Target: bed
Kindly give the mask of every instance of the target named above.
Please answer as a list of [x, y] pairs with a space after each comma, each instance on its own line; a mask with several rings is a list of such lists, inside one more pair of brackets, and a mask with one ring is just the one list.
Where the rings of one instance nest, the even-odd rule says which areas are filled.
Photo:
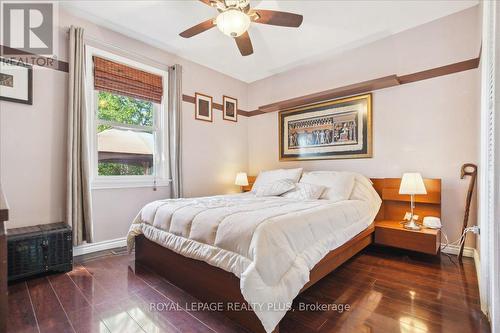
[[348, 200], [298, 199], [279, 196], [258, 196], [252, 192], [239, 194], [186, 199], [159, 200], [146, 205], [134, 220], [128, 235], [128, 246], [136, 248], [136, 262], [148, 267], [202, 301], [223, 304], [222, 312], [252, 332], [278, 332], [279, 324], [297, 295], [339, 266], [371, 243], [375, 220], [382, 202], [369, 180], [358, 177], [352, 187]]

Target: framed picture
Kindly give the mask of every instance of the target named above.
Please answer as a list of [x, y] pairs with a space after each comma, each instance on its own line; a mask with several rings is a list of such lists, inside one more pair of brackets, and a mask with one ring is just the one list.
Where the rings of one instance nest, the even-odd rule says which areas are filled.
[[195, 119], [211, 122], [213, 121], [212, 102], [212, 97], [203, 94], [197, 93], [195, 93]]
[[332, 159], [365, 158], [372, 157], [372, 94], [363, 95], [309, 105], [279, 112], [279, 160], [287, 160]]
[[32, 85], [33, 73], [32, 66], [16, 61], [3, 58], [0, 58], [0, 100], [27, 104], [32, 105]]
[[223, 95], [223, 119], [226, 120], [237, 122], [237, 117], [238, 103], [237, 99]]

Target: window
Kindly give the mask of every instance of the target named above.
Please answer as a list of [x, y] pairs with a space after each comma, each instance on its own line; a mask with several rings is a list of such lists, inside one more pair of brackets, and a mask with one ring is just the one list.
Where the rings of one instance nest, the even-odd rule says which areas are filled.
[[134, 98], [101, 91], [96, 93], [97, 116], [96, 123], [98, 163], [97, 176], [125, 176], [134, 175], [139, 176], [154, 175], [155, 139], [157, 131], [154, 125], [154, 115], [160, 106], [151, 102]]
[[167, 154], [166, 127], [166, 115], [165, 117], [167, 72], [100, 50], [89, 47], [87, 51], [87, 82], [89, 94], [89, 127], [91, 140], [91, 176], [93, 188], [137, 187], [166, 185], [168, 172], [166, 158]]

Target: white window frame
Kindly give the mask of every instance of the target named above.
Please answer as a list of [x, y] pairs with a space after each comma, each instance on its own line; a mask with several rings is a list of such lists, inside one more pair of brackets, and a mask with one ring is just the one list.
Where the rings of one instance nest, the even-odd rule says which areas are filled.
[[[166, 132], [168, 128], [168, 118], [166, 113], [168, 105], [168, 71], [153, 67], [125, 57], [87, 45], [86, 48], [86, 75], [87, 97], [87, 117], [89, 144], [90, 180], [92, 189], [124, 188], [145, 187], [153, 187], [168, 186], [170, 182], [169, 176], [168, 145], [168, 136]], [[153, 164], [153, 174], [141, 176], [98, 176], [97, 124], [103, 121], [98, 121], [97, 114], [98, 107], [97, 103], [98, 99], [98, 92], [94, 87], [93, 64], [93, 56], [100, 57], [151, 73], [162, 76], [163, 86], [163, 95], [161, 104], [154, 103], [154, 112], [153, 121], [155, 148]], [[141, 126], [121, 124], [116, 123], [116, 127], [131, 128], [141, 130]]]

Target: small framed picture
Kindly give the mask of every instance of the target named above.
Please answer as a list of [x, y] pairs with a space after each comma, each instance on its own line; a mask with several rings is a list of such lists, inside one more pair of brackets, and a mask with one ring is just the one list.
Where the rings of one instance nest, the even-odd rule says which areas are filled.
[[1, 100], [32, 105], [32, 95], [33, 75], [32, 66], [13, 60], [2, 58], [0, 58], [0, 100]]
[[223, 119], [226, 120], [237, 122], [237, 117], [238, 103], [237, 99], [231, 97], [225, 96], [223, 96]]
[[195, 119], [211, 122], [213, 121], [212, 102], [212, 97], [199, 93], [195, 93]]

